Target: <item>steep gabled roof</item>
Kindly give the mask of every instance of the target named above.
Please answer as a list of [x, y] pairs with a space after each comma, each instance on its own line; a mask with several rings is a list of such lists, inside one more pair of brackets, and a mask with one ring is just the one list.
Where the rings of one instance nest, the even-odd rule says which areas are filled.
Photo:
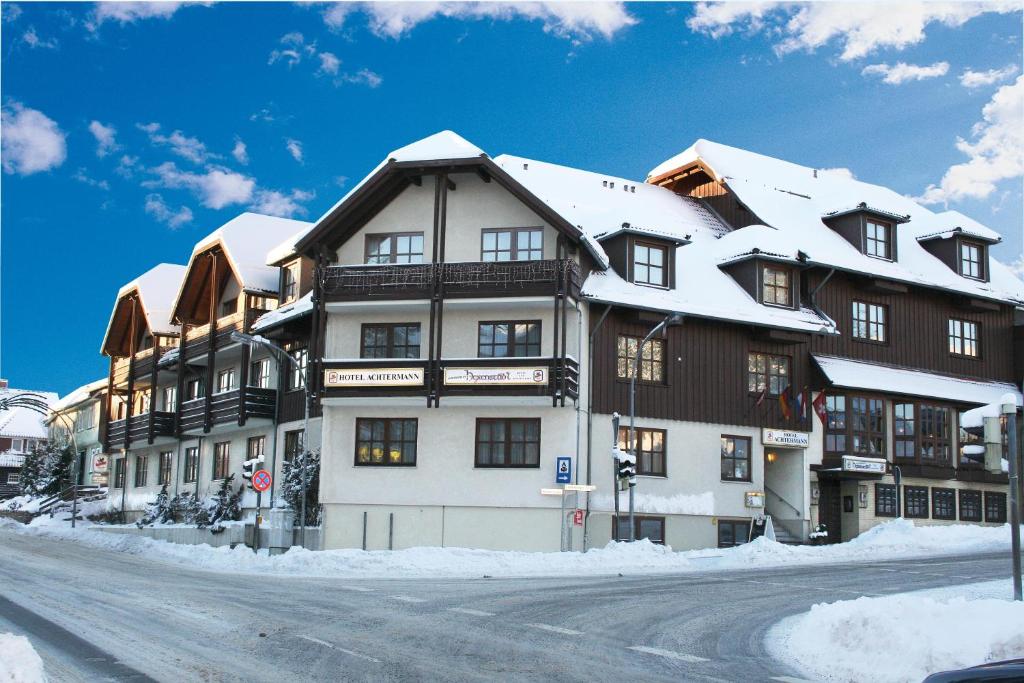
[[[860, 181], [845, 173], [815, 169], [702, 139], [686, 150], [655, 167], [648, 175], [648, 181], [654, 183], [670, 178], [678, 171], [698, 163], [712, 172], [716, 179], [726, 184], [736, 197], [767, 225], [794, 236], [811, 263], [927, 287], [938, 288], [970, 296], [1024, 304], [1024, 284], [1001, 263], [991, 258], [991, 282], [981, 282], [960, 277], [918, 243], [917, 237], [949, 230], [956, 223], [968, 223], [976, 234], [998, 237], [997, 233], [955, 212], [935, 213], [888, 188]], [[894, 215], [909, 217], [909, 222], [896, 228], [898, 262], [890, 262], [865, 256], [837, 233], [823, 224], [822, 217], [845, 207], [854, 207], [863, 204]]]
[[186, 271], [185, 266], [163, 263], [154, 267], [122, 286], [119, 290], [106, 330], [101, 347], [101, 354], [113, 349], [112, 344], [122, 349], [124, 340], [129, 333], [126, 316], [130, 316], [130, 305], [127, 297], [133, 294], [137, 295], [145, 323], [151, 334], [170, 335], [178, 335], [179, 327], [171, 322], [171, 314], [177, 292]]
[[[0, 437], [11, 438], [26, 438], [39, 439], [46, 438], [48, 433], [45, 423], [46, 416], [25, 407], [14, 407], [0, 411]], [[54, 392], [2, 388], [0, 392], [0, 398], [28, 392], [40, 396], [47, 405], [52, 406], [58, 399], [58, 394]]]

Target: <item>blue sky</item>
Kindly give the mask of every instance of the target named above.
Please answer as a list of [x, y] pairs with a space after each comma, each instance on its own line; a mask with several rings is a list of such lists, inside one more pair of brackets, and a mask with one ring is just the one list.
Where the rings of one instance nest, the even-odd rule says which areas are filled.
[[202, 6], [123, 4], [4, 3], [2, 30], [3, 165], [2, 169], [2, 375], [19, 387], [67, 391], [106, 374], [106, 360], [97, 353], [118, 287], [159, 262], [185, 263], [195, 241], [247, 208], [314, 220], [392, 149], [447, 127], [495, 155], [505, 152], [643, 180], [648, 169], [703, 137], [821, 168], [846, 167], [859, 178], [960, 210], [1000, 231], [1005, 238], [994, 254], [1008, 263], [1020, 258], [1022, 243], [1021, 140], [1021, 13], [973, 4], [950, 11], [927, 5], [782, 5], [600, 4], [538, 5], [417, 3], [413, 5], [229, 4]]

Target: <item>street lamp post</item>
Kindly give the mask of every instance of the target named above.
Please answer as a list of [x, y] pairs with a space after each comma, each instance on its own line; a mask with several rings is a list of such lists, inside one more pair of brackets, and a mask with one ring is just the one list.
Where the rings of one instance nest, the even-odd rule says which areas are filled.
[[1024, 596], [1022, 592], [1021, 547], [1020, 530], [1019, 470], [1021, 465], [1017, 429], [1017, 398], [1012, 394], [1008, 394], [1002, 398], [1001, 412], [1006, 418], [1009, 497], [1012, 564], [1014, 601], [1021, 601]]
[[[633, 361], [630, 385], [629, 409], [630, 417], [628, 446], [634, 460], [633, 468], [634, 476], [639, 462], [635, 440], [635, 405], [636, 383], [643, 349], [647, 342], [662, 330], [670, 326], [680, 325], [682, 321], [682, 315], [675, 313], [670, 313], [650, 331], [638, 345]], [[629, 541], [635, 541], [634, 511], [635, 507], [635, 481], [631, 480], [629, 484]], [[615, 491], [616, 498], [619, 493]]]

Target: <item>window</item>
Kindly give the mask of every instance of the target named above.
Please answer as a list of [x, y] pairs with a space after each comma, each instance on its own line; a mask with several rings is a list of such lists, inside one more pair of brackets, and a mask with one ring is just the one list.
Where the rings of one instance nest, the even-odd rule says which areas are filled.
[[782, 394], [789, 385], [790, 357], [759, 353], [750, 353], [748, 357], [748, 392], [760, 394], [767, 389], [767, 395], [778, 396]]
[[916, 454], [915, 441], [916, 430], [915, 405], [911, 403], [894, 404], [894, 457], [904, 459], [914, 459]]
[[417, 419], [356, 418], [356, 442], [355, 465], [376, 466], [414, 466], [416, 462], [417, 436]]
[[199, 458], [199, 451], [198, 447], [189, 447], [185, 449], [183, 483], [191, 483], [197, 481]]
[[985, 518], [985, 522], [996, 523], [1005, 523], [1007, 520], [1007, 498], [1006, 494], [989, 491], [984, 491]]
[[488, 229], [482, 231], [482, 245], [481, 260], [485, 262], [541, 260], [543, 256], [543, 228], [518, 228], [516, 229]]
[[201, 377], [197, 377], [188, 380], [186, 383], [186, 396], [185, 400], [194, 400], [205, 396], [205, 390], [204, 381]]
[[230, 391], [235, 388], [235, 368], [229, 368], [218, 372], [217, 381], [217, 392], [222, 393]]
[[122, 457], [115, 460], [114, 477], [114, 488], [124, 488], [125, 482], [125, 458]]
[[951, 463], [951, 412], [949, 408], [922, 404], [919, 408], [920, 435], [919, 435], [921, 460], [945, 465]]
[[896, 485], [875, 483], [875, 516], [898, 517], [897, 489]]
[[[634, 515], [634, 536], [636, 540], [647, 539], [656, 544], [664, 544], [664, 533], [665, 521], [664, 517], [642, 516]], [[616, 541], [629, 541], [629, 516], [620, 516], [618, 519]]]
[[296, 299], [298, 292], [298, 264], [294, 263], [287, 266], [282, 269], [282, 278], [281, 301], [286, 304]]
[[302, 454], [303, 448], [304, 434], [303, 430], [296, 430], [292, 431], [287, 431], [284, 436], [284, 458], [285, 462], [289, 462]]
[[247, 441], [247, 448], [246, 452], [248, 461], [265, 455], [265, 450], [266, 436], [255, 436], [249, 438]]
[[721, 456], [721, 479], [725, 481], [742, 481], [747, 482], [751, 481], [751, 441], [750, 437], [722, 436], [720, 440]]
[[874, 399], [862, 397], [850, 397], [850, 441], [853, 453], [868, 455], [884, 455], [886, 438], [885, 429], [885, 422], [883, 410], [884, 402], [880, 399]]
[[892, 260], [891, 243], [891, 227], [889, 224], [871, 220], [867, 220], [865, 224], [865, 255], [888, 260]]
[[516, 357], [541, 356], [541, 321], [508, 321], [506, 322], [480, 322], [478, 328], [478, 357]]
[[929, 514], [929, 492], [928, 487], [910, 486], [904, 486], [904, 509], [905, 517], [910, 518], [928, 518]]
[[374, 234], [366, 236], [366, 264], [417, 264], [423, 262], [423, 250], [424, 240], [422, 232], [410, 232], [406, 233]]
[[476, 425], [475, 467], [539, 467], [540, 441], [540, 418], [491, 419], [477, 418]]
[[948, 329], [949, 352], [954, 355], [976, 358], [979, 354], [978, 333], [978, 324], [970, 321], [954, 319], [949, 319]]
[[[641, 428], [637, 427], [634, 432], [639, 448], [637, 454], [637, 475], [666, 477], [666, 450], [665, 445], [666, 431], [661, 429]], [[618, 445], [621, 450], [629, 451], [633, 450], [629, 445], [629, 426], [619, 428]]]
[[825, 451], [829, 453], [838, 454], [846, 453], [847, 449], [846, 433], [847, 435], [846, 396], [839, 396], [827, 395], [825, 402], [826, 412]]
[[20, 484], [20, 473], [10, 472], [7, 476], [7, 484]]
[[956, 520], [956, 494], [953, 489], [941, 488], [932, 488], [932, 518], [944, 520]]
[[221, 305], [221, 318], [235, 314], [238, 310], [238, 298], [236, 297], [225, 301]]
[[212, 475], [213, 480], [225, 479], [228, 475], [230, 464], [230, 442], [220, 442], [214, 444], [213, 470]]
[[360, 357], [365, 359], [380, 358], [420, 358], [420, 323], [396, 323], [394, 324], [363, 324]]
[[965, 521], [982, 522], [982, 495], [980, 491], [967, 490], [961, 489], [959, 492], [959, 498], [960, 512], [959, 517], [961, 521]]
[[286, 387], [288, 391], [303, 389], [305, 388], [308, 360], [308, 349], [303, 348], [290, 351], [289, 355], [297, 362], [289, 364], [289, 371], [287, 377], [287, 383]]
[[[665, 346], [665, 341], [661, 339], [650, 339], [644, 346], [639, 365], [639, 381], [662, 384], [665, 380], [664, 368]], [[622, 379], [630, 379], [633, 375], [633, 366], [638, 347], [642, 339], [638, 337], [623, 335], [619, 335], [617, 341], [617, 378]]]
[[718, 548], [725, 548], [737, 546], [748, 542], [749, 538], [750, 524], [749, 520], [727, 520], [719, 519], [717, 524], [718, 530]]
[[983, 266], [984, 248], [982, 245], [970, 242], [960, 242], [960, 274], [965, 277], [981, 280], [985, 278]]
[[148, 473], [148, 457], [139, 455], [135, 459], [136, 466], [134, 476], [134, 487], [143, 487], [147, 485]]
[[269, 388], [271, 376], [270, 373], [270, 358], [263, 358], [251, 362], [248, 383], [250, 387], [259, 388]]
[[854, 338], [873, 342], [884, 343], [888, 341], [887, 328], [887, 310], [885, 306], [857, 301], [853, 301], [852, 306], [852, 334]]
[[149, 390], [141, 390], [137, 392], [136, 391], [133, 402], [133, 415], [139, 415], [149, 412], [150, 398]]
[[158, 484], [161, 485], [166, 485], [171, 483], [171, 479], [173, 456], [173, 452], [169, 451], [165, 452], [160, 452], [159, 459]]
[[259, 296], [249, 295], [250, 309], [258, 311], [270, 311], [277, 308], [277, 300], [264, 296]]
[[668, 286], [666, 269], [667, 251], [665, 247], [642, 242], [635, 242], [633, 250], [633, 283], [662, 287]]
[[162, 392], [163, 400], [163, 410], [166, 412], [173, 412], [176, 410], [177, 400], [177, 386], [169, 386], [163, 388]]
[[789, 307], [791, 306], [791, 293], [790, 274], [789, 270], [781, 267], [765, 265], [762, 269], [762, 302], [766, 304]]

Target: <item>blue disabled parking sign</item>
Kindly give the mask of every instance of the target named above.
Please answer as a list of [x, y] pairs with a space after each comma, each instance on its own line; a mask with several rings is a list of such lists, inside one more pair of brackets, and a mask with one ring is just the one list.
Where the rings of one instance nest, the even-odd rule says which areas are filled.
[[556, 459], [556, 483], [564, 484], [571, 483], [571, 473], [572, 467], [571, 462], [571, 458], [567, 456], [558, 456]]

